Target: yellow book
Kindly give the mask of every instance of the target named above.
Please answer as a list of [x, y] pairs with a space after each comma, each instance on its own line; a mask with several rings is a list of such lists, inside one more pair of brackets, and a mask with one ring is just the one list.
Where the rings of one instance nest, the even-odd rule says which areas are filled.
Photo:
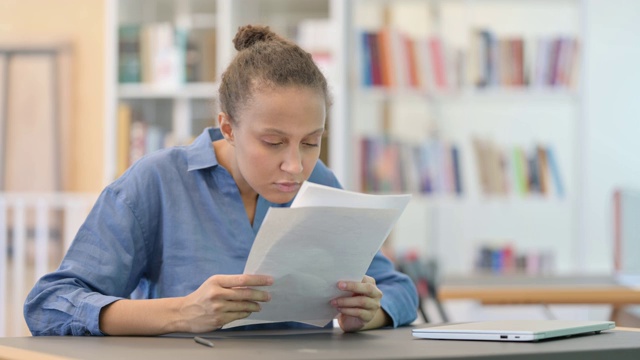
[[131, 107], [127, 104], [121, 103], [118, 107], [117, 139], [117, 177], [121, 176], [129, 166], [130, 138], [130, 132], [132, 113]]

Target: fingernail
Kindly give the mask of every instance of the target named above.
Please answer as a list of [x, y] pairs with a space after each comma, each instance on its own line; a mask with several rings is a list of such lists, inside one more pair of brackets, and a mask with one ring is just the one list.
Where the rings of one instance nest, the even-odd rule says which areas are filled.
[[337, 306], [337, 301], [335, 300], [331, 300], [331, 302], [330, 302], [332, 306], [335, 306], [333, 307]]
[[339, 285], [339, 288], [343, 290], [347, 288], [347, 284], [344, 282], [339, 282], [338, 287]]

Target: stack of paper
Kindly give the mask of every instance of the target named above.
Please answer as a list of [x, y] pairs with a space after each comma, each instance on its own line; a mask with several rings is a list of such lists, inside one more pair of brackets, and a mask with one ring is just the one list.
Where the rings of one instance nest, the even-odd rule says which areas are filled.
[[251, 324], [290, 321], [301, 322], [323, 327], [339, 313], [330, 305], [330, 300], [345, 294], [337, 288], [338, 281], [361, 281], [372, 260], [410, 200], [410, 195], [373, 195], [357, 193], [305, 182], [290, 208], [270, 208], [257, 235], [246, 264], [244, 274], [271, 275], [274, 279], [274, 285], [261, 288], [271, 293], [271, 302], [261, 303], [262, 310], [244, 319], [227, 324], [225, 328]]

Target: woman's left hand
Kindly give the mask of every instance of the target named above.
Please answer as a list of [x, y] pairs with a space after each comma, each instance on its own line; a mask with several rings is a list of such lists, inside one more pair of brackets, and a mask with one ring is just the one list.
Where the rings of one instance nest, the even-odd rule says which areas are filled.
[[[380, 300], [383, 294], [377, 287], [375, 280], [371, 277], [365, 275], [362, 282], [342, 281], [338, 282], [338, 287], [340, 290], [352, 292], [351, 296], [340, 297], [332, 300], [330, 304], [339, 311], [338, 320], [341, 329], [346, 332], [354, 332], [365, 329], [383, 326], [389, 317], [380, 307]], [[382, 319], [379, 324], [373, 324], [374, 319], [378, 320]]]

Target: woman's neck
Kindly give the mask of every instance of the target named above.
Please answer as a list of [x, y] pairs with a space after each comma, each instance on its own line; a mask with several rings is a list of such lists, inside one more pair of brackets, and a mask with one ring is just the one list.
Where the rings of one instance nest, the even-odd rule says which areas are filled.
[[234, 156], [234, 149], [228, 142], [223, 139], [212, 142], [219, 165], [225, 168], [231, 175], [237, 186], [250, 223], [253, 224], [257, 202], [258, 194], [243, 178], [235, 165]]

